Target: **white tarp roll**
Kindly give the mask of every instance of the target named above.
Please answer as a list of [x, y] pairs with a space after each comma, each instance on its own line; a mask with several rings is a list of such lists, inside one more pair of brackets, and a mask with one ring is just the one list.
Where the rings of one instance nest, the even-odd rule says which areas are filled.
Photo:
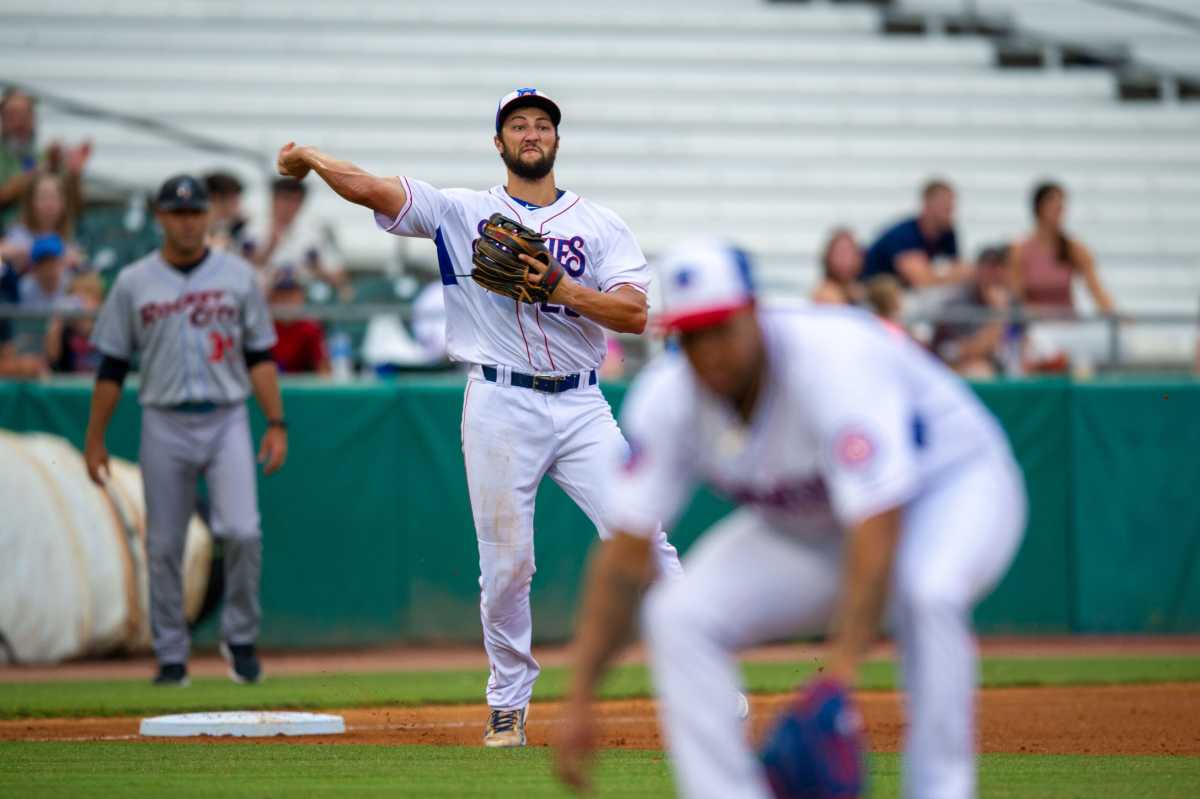
[[[140, 471], [129, 462], [111, 458], [112, 477], [106, 491], [90, 483], [81, 454], [62, 438], [43, 434], [16, 435], [0, 431], [0, 516], [0, 631], [7, 643], [0, 656], [24, 663], [45, 663], [92, 654], [146, 650], [150, 644], [145, 546], [145, 517]], [[184, 564], [185, 606], [189, 621], [198, 615], [208, 583], [212, 551], [211, 534], [197, 514], [189, 525]]]

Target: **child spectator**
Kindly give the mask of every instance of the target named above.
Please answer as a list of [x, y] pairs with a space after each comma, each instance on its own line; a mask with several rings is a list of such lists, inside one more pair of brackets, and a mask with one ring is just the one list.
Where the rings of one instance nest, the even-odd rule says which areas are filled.
[[950, 318], [938, 324], [935, 330], [931, 347], [938, 356], [959, 374], [975, 378], [992, 378], [1003, 372], [1002, 351], [1007, 321], [1004, 315], [991, 319], [985, 318], [986, 313], [1007, 311], [1010, 306], [1010, 297], [1008, 289], [1007, 248], [994, 245], [980, 252], [975, 278], [946, 303], [943, 309]]
[[31, 251], [35, 238], [54, 234], [63, 245], [66, 267], [70, 270], [78, 270], [84, 265], [83, 251], [73, 243], [74, 223], [79, 210], [76, 199], [69, 190], [69, 182], [56, 174], [45, 172], [34, 172], [21, 199], [19, 221], [11, 227], [3, 242], [4, 255], [16, 268], [19, 273], [25, 273], [31, 265]]
[[822, 258], [823, 278], [812, 297], [813, 302], [823, 304], [834, 304], [853, 305], [862, 304], [865, 299], [865, 288], [859, 280], [863, 266], [863, 252], [850, 229], [838, 227], [832, 231], [826, 244]]
[[[277, 342], [270, 352], [281, 373], [314, 373], [329, 376], [331, 367], [323, 329], [318, 321], [310, 319], [274, 319]], [[299, 308], [304, 306], [306, 297], [304, 288], [289, 271], [281, 271], [277, 276], [269, 297], [272, 308]]]
[[865, 288], [866, 302], [875, 314], [890, 331], [901, 336], [909, 335], [902, 324], [904, 293], [899, 280], [891, 275], [878, 275], [867, 281]]
[[[88, 317], [68, 320], [54, 317], [47, 328], [45, 359], [54, 373], [93, 373], [99, 366], [101, 355], [91, 344], [90, 339], [94, 321]], [[101, 280], [93, 271], [76, 276], [71, 282], [70, 295], [79, 309], [95, 313], [101, 306], [104, 294]]]
[[35, 238], [30, 251], [31, 269], [19, 281], [19, 301], [22, 306], [30, 309], [50, 311], [59, 310], [71, 310], [78, 307], [78, 302], [67, 292], [67, 253], [61, 238], [52, 233]]

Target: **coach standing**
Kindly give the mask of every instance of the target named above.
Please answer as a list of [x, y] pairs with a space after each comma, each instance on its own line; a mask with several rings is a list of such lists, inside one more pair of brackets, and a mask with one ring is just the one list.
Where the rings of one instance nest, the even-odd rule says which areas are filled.
[[103, 356], [92, 399], [84, 456], [91, 479], [101, 485], [107, 476], [106, 429], [120, 397], [121, 386], [136, 352], [141, 354], [139, 401], [143, 407], [139, 457], [146, 505], [152, 637], [159, 668], [155, 685], [186, 685], [190, 640], [184, 613], [182, 565], [188, 521], [194, 510], [197, 477], [205, 475], [211, 498], [213, 535], [223, 540], [225, 577], [221, 652], [229, 662], [233, 681], [253, 684], [262, 674], [255, 649], [260, 623], [261, 540], [254, 464], [245, 399], [252, 389], [268, 421], [258, 457], [269, 475], [286, 460], [287, 438], [276, 368], [269, 355], [276, 336], [252, 267], [237, 255], [209, 250], [205, 244], [209, 223], [209, 200], [203, 184], [186, 174], [165, 181], [157, 196], [156, 217], [164, 233], [163, 247], [121, 271], [98, 317], [91, 340]]

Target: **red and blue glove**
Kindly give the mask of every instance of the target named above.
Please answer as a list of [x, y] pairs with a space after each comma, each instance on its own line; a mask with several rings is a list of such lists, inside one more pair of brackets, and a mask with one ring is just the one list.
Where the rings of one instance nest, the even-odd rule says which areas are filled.
[[759, 755], [776, 799], [853, 799], [865, 790], [866, 765], [862, 718], [852, 701], [848, 691], [840, 682], [826, 679], [811, 683], [778, 718], [775, 726], [764, 742]]

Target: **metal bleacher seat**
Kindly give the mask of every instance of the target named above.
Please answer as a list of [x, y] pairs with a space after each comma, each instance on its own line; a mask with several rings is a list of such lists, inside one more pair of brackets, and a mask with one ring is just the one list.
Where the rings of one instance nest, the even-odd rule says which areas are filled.
[[[959, 187], [961, 233], [967, 250], [1016, 237], [1029, 227], [1028, 190], [1038, 177], [1057, 177], [1071, 189], [1070, 227], [1090, 245], [1124, 309], [1137, 312], [1195, 310], [1200, 282], [1200, 104], [1120, 103], [1113, 74], [1101, 69], [1000, 70], [989, 41], [971, 36], [887, 36], [879, 9], [865, 4], [695, 0], [571, 2], [507, 8], [499, 17], [481, 0], [436, 5], [370, 0], [298, 4], [281, 0], [166, 3], [147, 0], [7, 0], [0, 8], [0, 75], [46, 92], [163, 120], [178, 127], [262, 152], [262, 164], [234, 164], [123, 126], [42, 110], [42, 136], [95, 137], [94, 172], [151, 186], [173, 171], [233, 165], [247, 181], [249, 210], [265, 208], [264, 180], [275, 148], [291, 139], [315, 144], [384, 174], [408, 173], [442, 186], [490, 187], [503, 175], [489, 139], [495, 99], [515, 85], [540, 85], [564, 104], [559, 182], [620, 212], [650, 254], [698, 228], [730, 230], [760, 253], [768, 289], [781, 295], [808, 292], [815, 278], [817, 254], [830, 227], [848, 223], [863, 239], [915, 206], [918, 184], [931, 175], [945, 175]], [[432, 260], [427, 242], [402, 242], [376, 232], [367, 213], [316, 187], [311, 202], [334, 223], [341, 246], [357, 269], [382, 269], [400, 247], [406, 260]], [[1012, 14], [1034, 26], [1071, 20], [1076, 28], [1133, 42], [1179, 40], [1156, 23], [1123, 28], [1094, 8], [1081, 19], [1076, 0], [977, 0], [980, 12]], [[962, 10], [962, 0], [901, 0], [899, 6]], [[1163, 347], [1185, 347], [1178, 335]]]

